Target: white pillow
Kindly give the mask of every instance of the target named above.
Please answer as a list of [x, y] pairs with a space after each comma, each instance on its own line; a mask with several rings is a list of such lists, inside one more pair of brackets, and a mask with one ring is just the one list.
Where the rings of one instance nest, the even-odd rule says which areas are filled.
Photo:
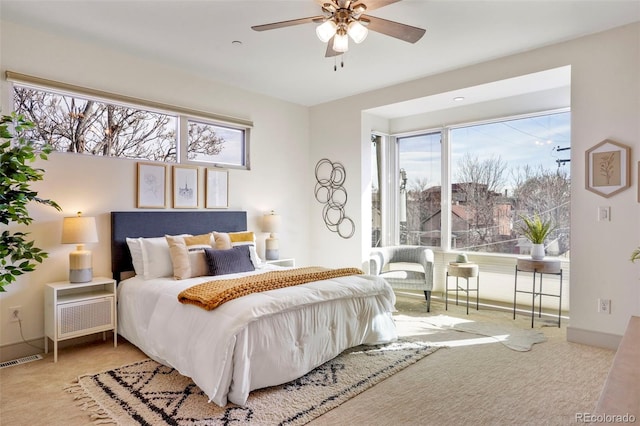
[[135, 273], [138, 275], [142, 276], [144, 272], [143, 267], [142, 249], [141, 246], [140, 238], [126, 238], [126, 242], [129, 248], [130, 252]]
[[[142, 261], [140, 274], [134, 265], [136, 271], [136, 275], [142, 276], [145, 280], [162, 277], [169, 277], [173, 275], [173, 267], [170, 255], [169, 246], [165, 237], [161, 237], [145, 238], [141, 237], [137, 239], [140, 246], [141, 256]], [[189, 236], [189, 234], [183, 234], [180, 236]]]
[[162, 238], [140, 238], [141, 243], [143, 263], [143, 278], [146, 280], [154, 278], [172, 276], [173, 272], [173, 268], [170, 255], [169, 246], [165, 238], [161, 237]]

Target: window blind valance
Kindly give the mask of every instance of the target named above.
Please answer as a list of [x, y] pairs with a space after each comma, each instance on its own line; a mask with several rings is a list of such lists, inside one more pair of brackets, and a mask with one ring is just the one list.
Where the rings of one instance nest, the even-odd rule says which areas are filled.
[[7, 70], [5, 73], [7, 81], [14, 82], [20, 84], [56, 90], [70, 94], [83, 95], [104, 100], [121, 103], [138, 107], [144, 107], [165, 112], [171, 112], [188, 116], [202, 118], [238, 127], [253, 128], [253, 122], [245, 119], [210, 113], [203, 111], [171, 105], [153, 101], [131, 97], [95, 89], [92, 89], [70, 84], [28, 75]]

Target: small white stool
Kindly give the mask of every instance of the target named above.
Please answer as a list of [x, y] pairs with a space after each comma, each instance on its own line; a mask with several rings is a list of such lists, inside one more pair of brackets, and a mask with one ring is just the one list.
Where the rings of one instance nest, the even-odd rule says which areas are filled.
[[[458, 296], [460, 290], [466, 292], [466, 307], [467, 315], [469, 312], [469, 292], [476, 292], [476, 309], [479, 310], [479, 268], [477, 264], [471, 263], [461, 263], [451, 262], [447, 268], [445, 284], [445, 309], [448, 310], [448, 292], [455, 289], [449, 287], [449, 276], [452, 276], [456, 278], [456, 284], [455, 288], [456, 294], [456, 305], [458, 305]], [[469, 278], [473, 278], [476, 277], [476, 284], [475, 288], [469, 288]], [[466, 278], [466, 288], [459, 286], [459, 278]]]

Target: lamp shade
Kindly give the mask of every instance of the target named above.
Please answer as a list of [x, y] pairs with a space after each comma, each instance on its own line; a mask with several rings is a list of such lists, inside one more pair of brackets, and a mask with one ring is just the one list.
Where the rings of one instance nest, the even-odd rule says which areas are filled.
[[336, 34], [337, 26], [335, 22], [331, 19], [326, 21], [322, 24], [316, 27], [316, 33], [319, 39], [323, 42], [327, 42]]
[[97, 243], [98, 241], [96, 223], [94, 217], [82, 217], [80, 214], [76, 217], [66, 217], [63, 219], [62, 242], [64, 244]]
[[79, 211], [77, 217], [67, 217], [63, 219], [62, 244], [77, 244], [76, 250], [69, 254], [69, 283], [82, 283], [91, 281], [93, 275], [91, 251], [84, 249], [84, 244], [98, 242], [96, 223], [94, 217], [82, 217]]
[[334, 36], [334, 40], [333, 45], [332, 47], [335, 52], [343, 53], [347, 51], [348, 51], [348, 37], [346, 33], [347, 32], [343, 33], [338, 33]]
[[271, 213], [264, 216], [263, 218], [262, 231], [270, 233], [275, 233], [279, 232], [281, 221], [281, 216], [272, 211]]
[[353, 39], [355, 43], [360, 43], [365, 40], [368, 34], [368, 29], [358, 21], [353, 21], [348, 24], [348, 35]]

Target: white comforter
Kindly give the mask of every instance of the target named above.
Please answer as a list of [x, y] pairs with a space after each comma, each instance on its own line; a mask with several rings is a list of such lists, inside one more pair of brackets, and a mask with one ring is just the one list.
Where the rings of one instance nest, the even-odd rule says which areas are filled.
[[[181, 304], [177, 300], [178, 293], [187, 287], [214, 279], [226, 279], [248, 274], [246, 273], [214, 277], [202, 277], [179, 281], [171, 278], [147, 280], [137, 277], [122, 281], [118, 288], [118, 332], [154, 360], [174, 368], [184, 375], [192, 378], [214, 403], [224, 407], [228, 401], [244, 406], [251, 390], [284, 383], [301, 376], [334, 357], [347, 348], [363, 344], [374, 344], [396, 340], [397, 334], [391, 313], [394, 309], [395, 297], [391, 287], [380, 277], [365, 275], [343, 277], [249, 295], [229, 302], [211, 311], [194, 306]], [[278, 267], [267, 266], [249, 274], [262, 273]]]

